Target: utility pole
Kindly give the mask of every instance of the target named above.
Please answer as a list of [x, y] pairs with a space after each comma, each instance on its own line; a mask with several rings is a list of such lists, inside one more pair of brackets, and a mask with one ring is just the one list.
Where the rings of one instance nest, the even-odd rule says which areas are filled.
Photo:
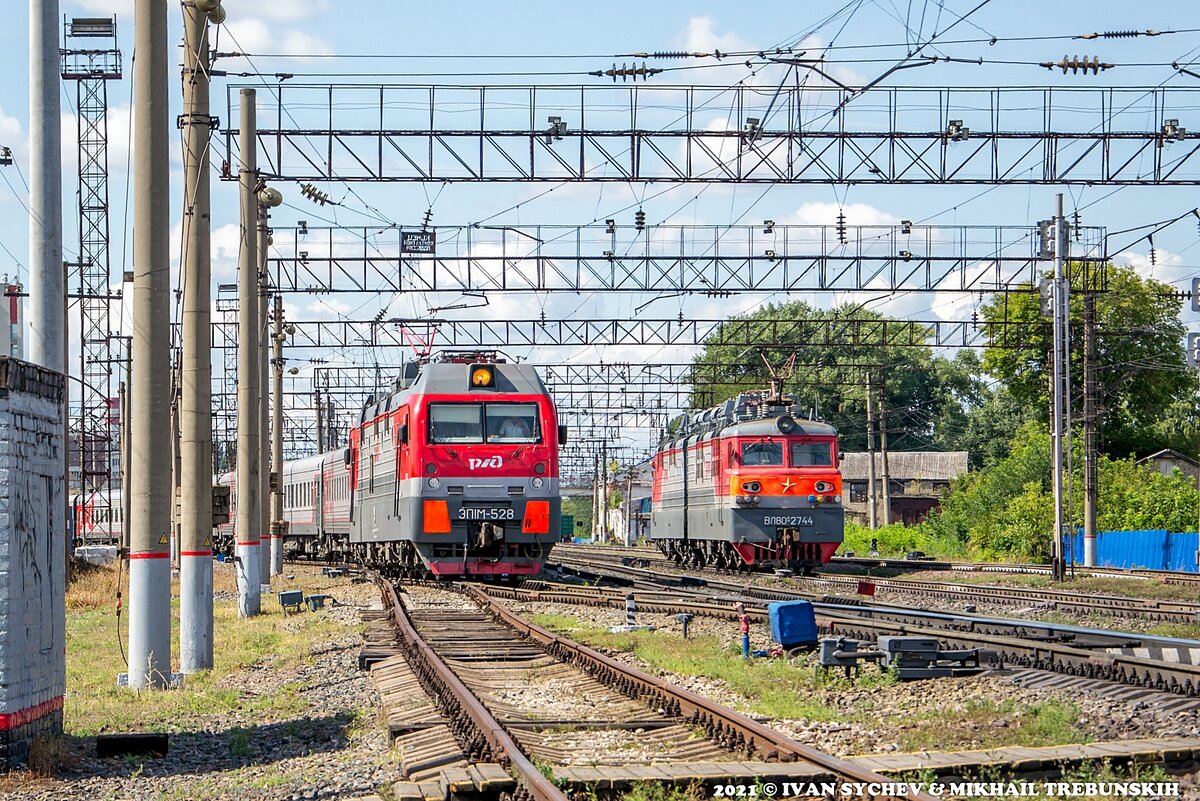
[[65, 280], [62, 252], [62, 199], [59, 49], [58, 28], [60, 21], [58, 0], [32, 0], [29, 5], [30, 24], [29, 87], [30, 116], [29, 237], [29, 360], [59, 373], [66, 371]]
[[[317, 454], [323, 454], [326, 448], [324, 425], [324, 413], [320, 388], [316, 387], [314, 399], [315, 401], [317, 448]], [[279, 369], [280, 370], [278, 387], [282, 387], [282, 364]], [[276, 419], [280, 419], [282, 412], [279, 412]]]
[[[121, 381], [118, 390], [120, 421], [121, 518], [122, 523], [121, 558], [128, 554], [130, 541], [129, 537], [131, 516], [130, 511], [131, 494], [130, 490], [129, 449], [129, 418], [128, 399], [126, 383]], [[125, 375], [130, 376], [127, 362]]]
[[888, 456], [887, 423], [885, 405], [886, 383], [882, 380], [877, 401], [877, 413], [878, 417], [880, 442], [882, 496], [883, 506], [883, 526], [891, 525], [892, 520], [891, 512], [890, 475]]
[[212, 14], [222, 14], [224, 10], [204, 12], [196, 4], [183, 5], [185, 31], [183, 81], [184, 108], [181, 120], [184, 133], [185, 180], [182, 336], [181, 450], [180, 543], [180, 665], [184, 674], [213, 668], [213, 577], [212, 548], [213, 508], [211, 317], [211, 209], [208, 147], [212, 131], [209, 100], [209, 55], [208, 22]]
[[173, 350], [173, 354], [179, 359], [172, 365], [171, 376], [171, 429], [170, 433], [171, 455], [171, 519], [170, 558], [173, 568], [179, 567], [181, 520], [180, 498], [181, 492], [181, 442], [180, 402], [181, 384], [180, 374], [181, 364], [181, 353]]
[[161, 436], [169, 428], [170, 308], [170, 196], [167, 8], [160, 0], [135, 0], [134, 131], [134, 203], [132, 376], [129, 450], [131, 499], [129, 571], [129, 685], [134, 688], [163, 687], [171, 674], [171, 617], [168, 537], [170, 521], [170, 452]]
[[1097, 348], [1095, 327], [1096, 309], [1096, 295], [1085, 282], [1083, 302], [1084, 306], [1083, 315], [1084, 354], [1083, 369], [1084, 391], [1084, 510], [1084, 564], [1088, 567], [1096, 567], [1097, 553], [1097, 518], [1098, 475], [1097, 386], [1096, 366]]
[[[274, 298], [273, 364], [273, 389], [272, 394], [273, 410], [271, 466], [276, 475], [275, 490], [272, 497], [271, 542], [271, 575], [281, 575], [283, 567], [283, 475], [283, 376], [284, 370], [283, 347], [285, 335], [283, 328], [283, 296], [277, 293]], [[320, 451], [321, 430], [319, 406], [318, 402], [318, 451]]]
[[601, 480], [599, 497], [600, 499], [601, 541], [608, 543], [608, 538], [607, 518], [608, 508], [608, 495], [607, 472], [608, 468], [607, 449], [607, 441], [606, 439], [601, 442], [600, 474]]
[[239, 265], [239, 323], [238, 354], [237, 465], [235, 491], [237, 495], [235, 531], [237, 563], [238, 609], [240, 617], [256, 616], [261, 610], [260, 568], [261, 530], [261, 475], [259, 384], [261, 351], [260, 341], [257, 219], [259, 206], [256, 195], [258, 180], [256, 161], [256, 91], [244, 87], [240, 92], [240, 183], [241, 243]]
[[866, 372], [866, 405], [867, 427], [867, 454], [868, 458], [867, 469], [868, 509], [868, 518], [869, 528], [874, 531], [877, 527], [877, 493], [875, 469], [874, 436], [874, 419], [872, 411], [872, 388], [871, 373]]
[[259, 335], [260, 391], [258, 400], [260, 433], [260, 530], [263, 538], [260, 549], [260, 576], [264, 588], [268, 593], [272, 566], [273, 533], [271, 529], [270, 484], [271, 471], [278, 468], [270, 463], [271, 447], [268, 389], [270, 385], [269, 370], [271, 343], [268, 334], [268, 300], [269, 288], [265, 265], [269, 239], [266, 207], [259, 202], [258, 209], [257, 247], [259, 284]]
[[1052, 547], [1054, 576], [1058, 580], [1065, 579], [1065, 555], [1063, 546], [1064, 518], [1063, 473], [1063, 422], [1064, 412], [1063, 379], [1064, 375], [1063, 350], [1065, 338], [1063, 301], [1065, 294], [1063, 284], [1064, 260], [1063, 261], [1064, 241], [1063, 196], [1060, 192], [1056, 196], [1056, 208], [1054, 220], [1054, 279], [1052, 289], [1053, 321], [1052, 396], [1052, 432], [1054, 511], [1054, 530]]

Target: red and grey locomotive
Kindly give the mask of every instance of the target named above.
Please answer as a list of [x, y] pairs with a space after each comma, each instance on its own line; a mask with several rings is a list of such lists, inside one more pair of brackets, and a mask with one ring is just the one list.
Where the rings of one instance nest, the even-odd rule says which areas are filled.
[[[285, 551], [300, 556], [349, 559], [406, 575], [517, 576], [537, 574], [557, 538], [560, 513], [558, 447], [564, 436], [552, 400], [533, 366], [500, 362], [475, 363], [452, 360], [411, 366], [387, 394], [367, 402], [344, 450], [284, 463], [281, 481], [286, 522]], [[233, 486], [231, 504], [236, 507], [237, 493]]]
[[708, 564], [730, 569], [759, 565], [807, 570], [827, 563], [843, 540], [844, 524], [836, 429], [825, 423], [800, 418], [788, 400], [772, 392], [744, 393], [718, 407], [688, 414], [676, 420], [674, 432], [662, 440], [654, 457], [650, 538], [663, 552], [680, 563], [700, 566]]

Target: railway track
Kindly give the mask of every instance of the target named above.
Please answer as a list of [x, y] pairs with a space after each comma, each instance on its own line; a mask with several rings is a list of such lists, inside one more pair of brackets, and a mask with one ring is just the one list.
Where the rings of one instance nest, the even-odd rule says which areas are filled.
[[[898, 608], [842, 604], [816, 601], [814, 605], [823, 633], [867, 640], [887, 633], [932, 636], [952, 648], [982, 648], [992, 653], [994, 664], [1024, 667], [1145, 688], [1190, 697], [1200, 696], [1200, 665], [1181, 661], [1180, 649], [1195, 642], [1020, 621], [1009, 621]], [[732, 616], [732, 602], [739, 601], [756, 606], [760, 615], [771, 600], [792, 600], [803, 593], [754, 587], [690, 577], [674, 584], [648, 570], [623, 566], [583, 565], [574, 569], [598, 577], [610, 576], [649, 591], [670, 606], [673, 600], [685, 600], [696, 606], [679, 611], [702, 612], [706, 605], [715, 605], [717, 615]], [[617, 595], [624, 603], [621, 593], [610, 593], [602, 602], [611, 604]], [[1140, 648], [1148, 651], [1145, 656], [1128, 653]], [[1156, 658], [1150, 655], [1152, 642], [1159, 651]], [[542, 597], [550, 601], [556, 598], [542, 591]]]
[[[502, 765], [517, 778], [513, 798], [564, 801], [568, 796], [557, 782], [549, 780], [541, 768], [561, 765], [570, 753], [555, 742], [565, 734], [582, 732], [593, 741], [614, 730], [628, 747], [654, 753], [655, 767], [647, 776], [646, 758], [599, 757], [583, 772], [604, 787], [618, 786], [623, 773], [648, 778], [715, 781], [732, 777], [789, 777], [803, 781], [888, 783], [883, 776], [793, 740], [741, 714], [623, 664], [589, 648], [523, 620], [479, 588], [468, 588], [465, 597], [473, 603], [447, 608], [405, 609], [393, 584], [381, 582], [400, 649], [424, 690], [437, 701], [462, 751], [469, 759]], [[549, 718], [521, 698], [519, 688], [537, 687], [539, 682], [553, 682], [589, 704], [587, 715]]]
[[[1051, 566], [1040, 564], [977, 562], [958, 562], [942, 560], [844, 556], [834, 556], [829, 564], [869, 568], [880, 568], [911, 571], [927, 571], [968, 572], [1022, 575], [1051, 575]], [[1200, 586], [1200, 572], [1074, 566], [1071, 570], [1073, 577], [1112, 578], [1127, 578], [1141, 580], [1155, 580], [1163, 583]], [[569, 545], [556, 547], [566, 550], [580, 550], [640, 558], [668, 561], [657, 549], [645, 546], [618, 546], [593, 544], [574, 548]]]
[[[1121, 596], [1083, 594], [1067, 590], [954, 584], [949, 582], [870, 578], [871, 583], [879, 590], [962, 605], [989, 604], [1015, 608], [1035, 608], [1084, 616], [1100, 615], [1108, 617], [1171, 623], [1200, 623], [1200, 606], [1193, 602], [1145, 599]], [[578, 564], [589, 563], [624, 566], [630, 560], [648, 567], [678, 569], [672, 562], [656, 552], [645, 549], [609, 549], [596, 553], [590, 548], [560, 549], [555, 560]], [[855, 592], [861, 577], [830, 574], [820, 574], [812, 577], [800, 576], [787, 577], [788, 583], [820, 593]], [[704, 574], [721, 575], [718, 571], [705, 569]], [[622, 550], [634, 551], [622, 556]]]

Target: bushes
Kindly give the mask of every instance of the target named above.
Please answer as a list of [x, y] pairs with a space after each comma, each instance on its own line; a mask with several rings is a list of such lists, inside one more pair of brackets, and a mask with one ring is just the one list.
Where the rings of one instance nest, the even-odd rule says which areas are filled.
[[[987, 560], [1047, 561], [1054, 524], [1050, 437], [1032, 422], [1016, 431], [1009, 454], [986, 470], [969, 473], [952, 482], [951, 489], [925, 523], [912, 527], [893, 525], [873, 532], [861, 526], [847, 524], [845, 550], [867, 553], [872, 536], [878, 539], [881, 555], [896, 555], [912, 549], [940, 556], [970, 556]], [[1195, 530], [1199, 497], [1194, 481], [1178, 472], [1166, 476], [1147, 466], [1136, 465], [1133, 459], [1114, 460], [1102, 455], [1099, 464], [1098, 528], [1102, 531], [1161, 529], [1174, 532]], [[1083, 526], [1083, 457], [1080, 437], [1075, 437], [1073, 494], [1069, 505], [1073, 526]]]

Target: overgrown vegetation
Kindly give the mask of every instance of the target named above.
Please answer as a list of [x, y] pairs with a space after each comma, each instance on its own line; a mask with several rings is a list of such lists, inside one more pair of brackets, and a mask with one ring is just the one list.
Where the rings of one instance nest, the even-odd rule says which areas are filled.
[[[298, 685], [284, 685], [278, 692], [245, 699], [237, 690], [223, 685], [222, 679], [232, 672], [252, 665], [269, 663], [284, 669], [308, 660], [312, 643], [337, 636], [346, 629], [323, 615], [302, 615], [286, 619], [271, 596], [263, 597], [263, 614], [253, 618], [239, 618], [233, 600], [218, 600], [214, 607], [216, 644], [214, 670], [189, 674], [182, 690], [138, 693], [115, 685], [117, 674], [128, 670], [120, 648], [127, 638], [127, 620], [123, 615], [118, 623], [114, 610], [118, 579], [116, 567], [88, 568], [78, 570], [67, 591], [67, 685], [71, 690], [65, 701], [64, 718], [66, 733], [84, 736], [104, 732], [135, 731], [170, 731], [175, 720], [187, 715], [210, 714], [241, 709], [267, 716], [297, 713], [305, 709]], [[228, 599], [237, 592], [232, 569], [219, 566], [214, 575], [214, 589]], [[292, 585], [312, 591], [322, 585], [319, 576], [299, 574]], [[230, 750], [249, 745], [234, 736]]]

